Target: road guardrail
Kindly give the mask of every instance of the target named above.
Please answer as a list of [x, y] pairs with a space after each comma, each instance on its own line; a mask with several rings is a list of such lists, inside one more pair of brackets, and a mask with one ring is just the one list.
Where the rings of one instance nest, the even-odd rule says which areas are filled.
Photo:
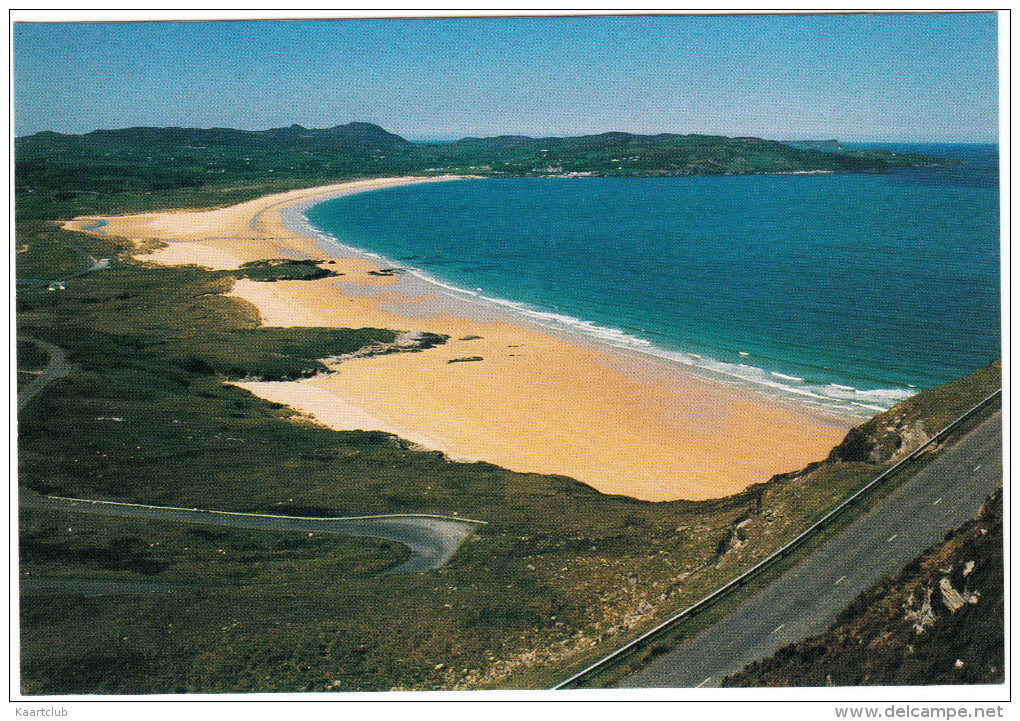
[[687, 619], [704, 610], [734, 590], [745, 584], [791, 553], [830, 524], [868, 493], [926, 450], [943, 439], [967, 420], [986, 407], [1002, 394], [1001, 387], [940, 430], [927, 441], [896, 463], [885, 470], [864, 486], [828, 512], [793, 539], [747, 570], [695, 603], [598, 661], [556, 685], [553, 690], [566, 689], [575, 687], [637, 652], [642, 650]]

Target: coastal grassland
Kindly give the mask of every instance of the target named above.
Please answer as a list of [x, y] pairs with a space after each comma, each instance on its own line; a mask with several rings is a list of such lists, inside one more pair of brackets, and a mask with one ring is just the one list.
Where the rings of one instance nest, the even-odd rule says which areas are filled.
[[[400, 329], [263, 328], [252, 305], [223, 295], [244, 272], [156, 266], [131, 258], [126, 241], [60, 230], [38, 219], [19, 218], [15, 241], [27, 266], [59, 278], [82, 270], [62, 245], [75, 245], [94, 257], [112, 257], [111, 267], [70, 278], [63, 292], [28, 286], [17, 291], [18, 333], [55, 343], [66, 351], [71, 369], [19, 414], [19, 492], [248, 512], [343, 516], [401, 512], [455, 514], [487, 521], [446, 566], [432, 573], [376, 577], [373, 571], [393, 565], [401, 550], [383, 542], [312, 538], [207, 529], [25, 509], [19, 531], [23, 575], [150, 584], [145, 592], [92, 595], [71, 589], [43, 596], [26, 586], [21, 596], [22, 691], [33, 694], [544, 687], [698, 598], [775, 549], [890, 463], [882, 454], [834, 455], [827, 461], [715, 501], [654, 503], [603, 494], [568, 478], [511, 472], [488, 463], [456, 463], [381, 432], [333, 432], [224, 382], [237, 377], [292, 378], [322, 371], [318, 359], [392, 341]], [[916, 419], [933, 431], [945, 402], [916, 401], [910, 423], [897, 425], [890, 415], [861, 431], [860, 446], [872, 449], [890, 424], [909, 443]], [[999, 383], [999, 367], [991, 366], [949, 392], [959, 407], [972, 405]]]
[[[393, 342], [396, 331], [373, 329], [348, 330], [263, 328], [257, 311], [247, 302], [222, 296], [238, 277], [253, 277], [266, 281], [283, 278], [321, 278], [320, 266], [291, 261], [270, 265], [253, 264], [231, 272], [213, 272], [193, 267], [152, 267], [115, 255], [109, 267], [68, 283], [66, 290], [50, 291], [44, 286], [24, 286], [17, 295], [18, 330], [45, 338], [50, 331], [60, 328], [62, 341], [74, 346], [78, 355], [94, 357], [102, 365], [106, 352], [115, 357], [125, 352], [203, 374], [219, 373], [234, 378], [253, 376], [274, 380], [308, 376], [326, 369], [317, 359], [351, 352], [370, 344]], [[63, 234], [63, 240], [87, 253], [107, 255], [116, 249], [108, 239], [78, 232], [56, 231]], [[51, 257], [53, 231], [45, 225], [34, 225], [45, 240], [38, 254], [43, 259]], [[32, 242], [23, 254], [27, 263], [42, 263]], [[76, 266], [68, 261], [52, 272], [67, 271]], [[21, 238], [31, 237], [32, 224]]]
[[[117, 184], [91, 185], [71, 191], [56, 184], [51, 176], [40, 177], [40, 186], [32, 193], [16, 193], [17, 215], [24, 220], [48, 221], [57, 218], [68, 219], [84, 215], [114, 215], [180, 209], [203, 209], [225, 207], [252, 200], [268, 195], [379, 176], [371, 174], [353, 172], [348, 174], [319, 174], [308, 176], [264, 177], [257, 181], [228, 175], [208, 180], [193, 186], [177, 186], [155, 191]], [[124, 172], [142, 172], [129, 166]]]
[[255, 584], [286, 585], [319, 577], [340, 580], [377, 575], [405, 560], [410, 554], [403, 545], [393, 542], [316, 533], [224, 528], [153, 520], [121, 519], [28, 507], [19, 511], [21, 576], [28, 581], [35, 577], [34, 569], [46, 568], [46, 579], [73, 579], [87, 568], [90, 580], [98, 582], [141, 582], [159, 578], [154, 586], [247, 586]]
[[34, 344], [21, 342], [17, 344], [16, 353], [16, 366], [17, 370], [16, 377], [17, 388], [19, 392], [34, 380], [47, 364], [48, 360], [48, 355]]
[[15, 161], [16, 200], [18, 217], [50, 220], [88, 214], [113, 214], [182, 208], [201, 208], [227, 206], [271, 194], [368, 177], [405, 174], [421, 164], [408, 165], [395, 156], [389, 160], [362, 153], [322, 150], [311, 152], [282, 143], [208, 145], [185, 137], [166, 136], [145, 138], [115, 132], [103, 140], [78, 136], [19, 138]]
[[[404, 560], [408, 552], [400, 544], [322, 534], [251, 531], [152, 521], [101, 518], [35, 509], [22, 509], [19, 518], [20, 533], [21, 623], [25, 630], [22, 662], [25, 694], [46, 693], [59, 689], [105, 693], [143, 693], [157, 688], [185, 691], [195, 687], [187, 680], [172, 687], [175, 667], [210, 649], [203, 637], [235, 629], [255, 613], [277, 620], [275, 605], [293, 603], [295, 590], [323, 597], [344, 595], [344, 584], [377, 575]], [[261, 628], [270, 636], [278, 621]], [[153, 687], [153, 680], [161, 672], [168, 675]]]

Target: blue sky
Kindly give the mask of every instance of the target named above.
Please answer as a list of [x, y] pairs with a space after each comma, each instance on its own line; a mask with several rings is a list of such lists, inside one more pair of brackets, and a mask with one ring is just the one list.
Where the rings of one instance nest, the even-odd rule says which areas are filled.
[[13, 25], [16, 135], [46, 130], [75, 133], [138, 125], [261, 129], [297, 123], [323, 128], [355, 120], [374, 122], [409, 139], [441, 139], [494, 134], [571, 135], [609, 131], [699, 133], [787, 138], [836, 138], [850, 140], [995, 142], [998, 119], [996, 20], [994, 14], [390, 19], [370, 20], [86, 23], [20, 23]]

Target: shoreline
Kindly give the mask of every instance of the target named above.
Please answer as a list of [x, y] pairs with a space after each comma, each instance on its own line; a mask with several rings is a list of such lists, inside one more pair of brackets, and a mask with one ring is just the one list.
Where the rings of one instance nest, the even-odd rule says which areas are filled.
[[[377, 276], [378, 264], [355, 249], [338, 257], [323, 235], [295, 222], [307, 207], [343, 195], [414, 183], [455, 179], [454, 177], [373, 179], [279, 194], [212, 211], [175, 211], [103, 218], [106, 232], [138, 241], [159, 240], [169, 245], [141, 258], [166, 265], [192, 263], [226, 270], [252, 260], [283, 257], [332, 259], [343, 276], [312, 281], [237, 282], [229, 294], [254, 304], [267, 326], [386, 327], [449, 334], [449, 342], [421, 353], [360, 358], [331, 367], [333, 374], [289, 383], [236, 383], [257, 395], [283, 403], [337, 430], [384, 430], [458, 460], [484, 460], [513, 470], [570, 476], [603, 492], [656, 501], [723, 497], [825, 457], [852, 425], [851, 420], [824, 416], [653, 357], [533, 323], [497, 308], [477, 307], [463, 311], [470, 299], [455, 297], [411, 274]], [[89, 216], [64, 225], [77, 229], [100, 218]]]
[[[331, 257], [359, 258], [380, 267], [393, 268], [400, 274], [395, 283], [395, 291], [407, 296], [440, 296], [431, 303], [423, 301], [412, 314], [407, 305], [385, 304], [388, 310], [400, 316], [422, 317], [430, 311], [439, 314], [447, 311], [477, 319], [501, 319], [512, 324], [523, 325], [572, 343], [580, 343], [609, 354], [624, 354], [669, 367], [677, 365], [698, 376], [753, 392], [769, 399], [778, 399], [828, 418], [863, 422], [914, 394], [917, 388], [897, 387], [861, 388], [827, 381], [811, 380], [746, 363], [727, 361], [655, 344], [617, 328], [588, 321], [527, 303], [487, 296], [463, 286], [453, 285], [424, 271], [368, 250], [350, 245], [314, 226], [307, 218], [307, 209], [332, 197], [284, 206], [281, 212], [281, 223], [292, 234], [317, 238], [317, 245]], [[476, 179], [471, 175], [461, 179]]]

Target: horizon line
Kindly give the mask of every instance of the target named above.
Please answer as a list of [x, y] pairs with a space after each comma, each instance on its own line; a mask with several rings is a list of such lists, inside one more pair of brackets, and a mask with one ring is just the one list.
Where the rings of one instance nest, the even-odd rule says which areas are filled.
[[357, 120], [320, 128], [310, 127], [295, 123], [256, 130], [238, 128], [222, 125], [199, 126], [175, 125], [160, 126], [156, 125], [130, 125], [119, 127], [101, 127], [79, 132], [67, 132], [45, 129], [14, 136], [15, 141], [43, 133], [80, 137], [95, 132], [106, 131], [113, 132], [135, 129], [234, 130], [241, 132], [258, 133], [298, 126], [308, 130], [325, 130], [355, 123], [375, 126], [413, 143], [448, 143], [469, 138], [488, 139], [502, 137], [521, 137], [535, 140], [592, 136], [616, 133], [648, 137], [658, 135], [700, 135], [709, 137], [742, 138], [754, 138], [784, 143], [833, 140], [843, 143], [959, 144], [964, 145], [999, 145], [998, 137], [990, 139], [970, 139], [868, 138], [841, 138], [836, 134], [813, 134], [809, 136], [797, 133], [781, 137], [769, 137], [745, 133], [728, 134], [698, 131], [679, 132], [666, 130], [651, 132], [638, 132], [622, 130], [588, 131], [573, 131], [562, 134], [530, 134], [518, 132], [504, 132], [492, 134], [475, 134], [469, 133], [458, 135], [445, 134], [429, 135], [413, 133], [403, 135], [394, 132], [377, 123]]

